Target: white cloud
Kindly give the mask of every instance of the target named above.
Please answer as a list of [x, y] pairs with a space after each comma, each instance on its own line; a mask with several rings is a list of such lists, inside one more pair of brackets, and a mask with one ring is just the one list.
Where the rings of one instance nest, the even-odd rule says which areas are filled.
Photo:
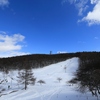
[[[100, 23], [100, 0], [63, 0], [63, 3], [68, 2], [72, 3], [70, 4], [74, 4], [74, 5], [78, 10], [79, 11], [78, 14], [80, 16], [82, 16], [82, 18], [77, 20], [79, 21], [77, 22], [83, 22], [83, 21], [87, 22], [89, 26], [96, 24], [99, 25]], [[86, 16], [85, 17], [84, 13], [92, 4], [93, 6], [93, 10], [92, 11], [88, 11]]]
[[10, 51], [8, 52], [0, 52], [0, 58], [9, 57], [18, 56], [30, 54], [29, 52], [25, 52], [15, 51]]
[[67, 3], [65, 2], [70, 2], [72, 4], [76, 2], [78, 0], [62, 0], [62, 4]]
[[98, 40], [99, 38], [98, 37], [94, 37], [94, 39]]
[[63, 51], [57, 51], [58, 54], [68, 53], [69, 52]]
[[90, 6], [86, 5], [88, 1], [89, 0], [79, 0], [75, 2], [75, 6], [79, 11], [78, 15], [81, 16], [82, 16], [84, 12], [88, 9], [88, 7]]
[[[85, 16], [81, 21], [87, 21], [89, 25], [93, 25], [93, 24], [100, 24], [100, 0], [98, 2], [96, 2], [97, 0], [95, 0], [96, 1], [92, 0], [92, 2], [93, 4], [96, 3], [95, 6], [94, 6], [93, 11], [90, 11], [88, 12], [87, 16]], [[94, 2], [93, 2], [94, 1]]]
[[79, 12], [78, 13], [79, 16], [82, 16], [84, 12], [88, 9], [88, 5], [86, 5], [88, 1], [89, 0], [63, 0], [62, 3], [64, 4], [66, 2], [70, 2], [70, 4], [74, 4], [74, 5]]
[[0, 0], [0, 7], [8, 6], [9, 5], [9, 1], [7, 0]]
[[15, 34], [11, 36], [10, 36], [6, 34], [0, 34], [0, 50], [1, 52], [4, 51], [19, 50], [22, 48], [22, 45], [19, 45], [18, 43], [23, 41], [25, 37], [23, 35], [19, 34]]
[[25, 53], [20, 51], [24, 45], [22, 45], [23, 42], [25, 38], [26, 37], [20, 34], [7, 35], [7, 33], [2, 31], [0, 31], [0, 57], [6, 57], [20, 55], [28, 54], [30, 53]]
[[100, 0], [90, 0], [91, 2], [91, 4], [95, 4], [99, 2], [97, 1], [100, 1]]

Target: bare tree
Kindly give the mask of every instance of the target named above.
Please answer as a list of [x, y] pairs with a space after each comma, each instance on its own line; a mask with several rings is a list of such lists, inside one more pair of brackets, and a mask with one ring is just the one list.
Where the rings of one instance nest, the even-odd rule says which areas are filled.
[[66, 64], [64, 68], [66, 74], [66, 68], [67, 70]]
[[63, 79], [59, 77], [57, 79], [59, 82], [60, 84], [60, 81]]
[[5, 82], [7, 79], [7, 75], [9, 74], [9, 70], [8, 69], [4, 67], [3, 70], [3, 75]]
[[45, 81], [41, 80], [39, 80], [38, 83], [42, 84], [40, 85], [45, 84]]
[[32, 84], [34, 85], [36, 80], [36, 78], [34, 78], [33, 74], [31, 70], [32, 69], [24, 69], [23, 71], [18, 73], [18, 77], [16, 78], [20, 79], [17, 81], [22, 84], [24, 84], [25, 91], [27, 89], [27, 85]]

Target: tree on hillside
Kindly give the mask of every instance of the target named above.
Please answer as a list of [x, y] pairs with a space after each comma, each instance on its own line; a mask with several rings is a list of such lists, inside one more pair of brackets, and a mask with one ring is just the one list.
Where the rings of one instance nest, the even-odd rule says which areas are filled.
[[38, 83], [42, 84], [40, 85], [45, 84], [45, 81], [41, 80], [39, 80]]
[[36, 80], [36, 78], [34, 78], [32, 71], [29, 69], [24, 69], [24, 70], [19, 72], [17, 77], [18, 79], [18, 83], [24, 84], [25, 91], [27, 89], [27, 85], [32, 84], [34, 85]]
[[9, 70], [8, 69], [4, 67], [3, 70], [3, 74], [4, 80], [7, 80], [7, 75], [9, 74]]
[[74, 83], [78, 84], [79, 90], [79, 91], [84, 92], [88, 91], [87, 90], [91, 92], [93, 96], [94, 96], [98, 97], [100, 94], [100, 60], [97, 59], [97, 56], [94, 57], [94, 56], [90, 58], [89, 59], [87, 55], [86, 58], [82, 59], [84, 58], [80, 58], [83, 60], [80, 60], [79, 64], [79, 68], [77, 70], [75, 74], [75, 78], [74, 78], [68, 82], [73, 83]]
[[66, 68], [67, 70], [66, 64], [64, 68], [66, 74]]
[[60, 81], [63, 79], [59, 77], [57, 79], [59, 82], [60, 84]]

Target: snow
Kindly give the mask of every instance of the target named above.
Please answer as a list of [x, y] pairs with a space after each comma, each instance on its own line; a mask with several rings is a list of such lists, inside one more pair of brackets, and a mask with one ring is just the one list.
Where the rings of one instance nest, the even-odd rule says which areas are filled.
[[[77, 91], [76, 92], [77, 86], [78, 85], [72, 85], [67, 82], [74, 77], [74, 73], [75, 73], [78, 67], [78, 62], [79, 58], [74, 57], [74, 58], [66, 60], [67, 61], [59, 62], [60, 63], [50, 65], [42, 68], [35, 69], [31, 70], [33, 71], [35, 78], [36, 76], [36, 81], [35, 85], [28, 85], [28, 86], [27, 90], [24, 90], [22, 85], [18, 84], [17, 81], [18, 71], [11, 71], [7, 76], [3, 76], [3, 75], [0, 71], [0, 79], [3, 79], [5, 77], [7, 78], [8, 82], [4, 82], [2, 85], [2, 87], [7, 89], [0, 94], [1, 95], [0, 100], [96, 100], [96, 97], [94, 97], [90, 94], [92, 93], [85, 93], [83, 94]], [[44, 80], [45, 82], [45, 84], [40, 84], [36, 82], [40, 80]], [[58, 78], [62, 78], [62, 80], [60, 82], [56, 79]], [[10, 85], [10, 89], [8, 89], [8, 85]], [[63, 68], [66, 67], [66, 70]], [[11, 78], [12, 76], [13, 80]]]

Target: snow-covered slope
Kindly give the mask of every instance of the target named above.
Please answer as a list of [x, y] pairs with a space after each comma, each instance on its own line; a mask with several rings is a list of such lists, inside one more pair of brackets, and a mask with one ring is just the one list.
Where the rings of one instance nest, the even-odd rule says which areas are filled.
[[[50, 65], [43, 68], [37, 69], [33, 69], [34, 75], [35, 76], [37, 80], [36, 79], [36, 84], [34, 86], [30, 85], [29, 85], [27, 90], [22, 90], [21, 88], [23, 87], [20, 85], [18, 85], [16, 76], [17, 76], [18, 71], [14, 71], [7, 76], [8, 82], [3, 83], [3, 87], [6, 88], [6, 91], [3, 91], [1, 94], [0, 100], [96, 100], [96, 98], [91, 96], [91, 94], [90, 93], [82, 94], [76, 91], [76, 87], [78, 86], [74, 85], [73, 86], [67, 82], [74, 77], [74, 73], [75, 73], [78, 67], [78, 58], [73, 58], [65, 61]], [[37, 83], [38, 80], [42, 80], [41, 79], [45, 81], [46, 84], [45, 84], [39, 85], [41, 84]], [[56, 79], [59, 78], [63, 79], [60, 82]], [[11, 86], [10, 89], [7, 89], [8, 84], [9, 85]], [[0, 73], [0, 77], [3, 78], [2, 73]], [[13, 80], [11, 78], [12, 76]]]

